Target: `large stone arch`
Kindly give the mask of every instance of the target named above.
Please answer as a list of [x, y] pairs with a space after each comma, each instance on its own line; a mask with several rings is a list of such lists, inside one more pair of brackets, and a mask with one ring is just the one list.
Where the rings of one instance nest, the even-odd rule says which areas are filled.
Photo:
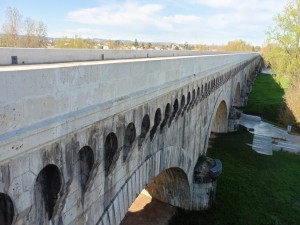
[[163, 202], [179, 207], [188, 209], [190, 205], [191, 197], [190, 186], [187, 175], [183, 170], [177, 167], [171, 167], [161, 172], [155, 177], [152, 180], [146, 187], [147, 192], [151, 195], [151, 197]]
[[[96, 224], [99, 225], [106, 224], [104, 225], [120, 224], [130, 206], [143, 189], [147, 188], [153, 194], [159, 199], [181, 208], [188, 209], [190, 208], [191, 201], [191, 185], [193, 177], [193, 171], [194, 161], [187, 152], [179, 146], [169, 146], [155, 152], [139, 165], [138, 165], [136, 170], [132, 172], [128, 179], [124, 181], [119, 190], [108, 205]], [[166, 190], [159, 189], [162, 184], [166, 188]], [[162, 177], [165, 177], [166, 182], [162, 182]], [[177, 194], [185, 192], [181, 197]], [[157, 176], [158, 180], [154, 180]], [[178, 198], [174, 198], [175, 194]], [[174, 190], [169, 188], [174, 187]], [[171, 184], [166, 181], [172, 182]]]
[[228, 130], [228, 110], [227, 105], [225, 101], [221, 101], [214, 115], [214, 118], [212, 122], [211, 128], [211, 132], [218, 133], [226, 133]]

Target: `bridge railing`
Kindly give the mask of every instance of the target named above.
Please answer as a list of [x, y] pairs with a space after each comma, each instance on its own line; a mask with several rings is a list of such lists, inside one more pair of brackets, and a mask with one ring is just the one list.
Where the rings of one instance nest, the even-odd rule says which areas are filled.
[[194, 51], [172, 50], [108, 50], [86, 49], [57, 49], [35, 48], [0, 48], [0, 65], [25, 64], [36, 64], [57, 63], [68, 62], [91, 61], [111, 60], [122, 59], [149, 58], [164, 57], [194, 56], [201, 55], [210, 55], [227, 54], [231, 52], [202, 51]]

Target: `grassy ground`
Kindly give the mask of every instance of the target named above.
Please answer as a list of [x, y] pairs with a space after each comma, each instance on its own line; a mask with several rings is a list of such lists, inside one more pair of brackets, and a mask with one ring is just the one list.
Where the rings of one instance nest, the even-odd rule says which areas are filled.
[[[208, 151], [208, 156], [220, 159], [223, 164], [223, 172], [218, 180], [216, 202], [215, 206], [211, 210], [200, 212], [189, 212], [180, 210], [170, 221], [170, 225], [300, 225], [300, 156], [281, 152], [275, 152], [273, 156], [269, 156], [261, 155], [253, 151], [246, 143], [252, 143], [252, 135], [244, 130], [235, 133], [221, 135], [214, 139], [212, 146]], [[288, 84], [286, 80], [275, 81], [272, 76], [264, 75], [259, 75], [256, 80], [249, 98], [248, 105], [243, 112], [261, 116], [265, 119], [273, 122], [278, 123], [278, 115], [284, 105], [283, 97], [284, 93], [284, 87]]]
[[272, 76], [259, 74], [253, 86], [253, 89], [250, 95], [248, 100], [248, 104], [243, 111], [248, 114], [257, 115], [262, 117], [263, 119], [277, 123], [278, 123], [278, 116], [281, 110], [284, 105], [284, 102], [282, 97], [284, 94], [284, 88], [287, 84], [287, 81], [283, 79], [280, 80], [280, 82], [276, 82], [276, 81]]
[[169, 224], [172, 225], [300, 225], [300, 156], [290, 154], [282, 152], [275, 152], [273, 156], [267, 156], [258, 154], [244, 143], [252, 143], [252, 135], [245, 131], [239, 131], [238, 133], [234, 133], [222, 135], [213, 140], [212, 146], [208, 151], [208, 155], [213, 158], [217, 158], [221, 160], [223, 164], [223, 172], [218, 180], [217, 189], [216, 204], [212, 209], [202, 212], [188, 212], [180, 210], [172, 219]]

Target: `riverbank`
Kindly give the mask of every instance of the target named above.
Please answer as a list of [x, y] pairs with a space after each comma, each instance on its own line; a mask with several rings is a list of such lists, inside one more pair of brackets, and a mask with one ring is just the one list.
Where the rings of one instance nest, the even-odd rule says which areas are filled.
[[170, 221], [169, 225], [248, 225], [288, 225], [300, 225], [300, 216], [299, 212], [300, 206], [300, 156], [282, 152], [274, 152], [273, 156], [262, 155], [255, 152], [245, 143], [251, 143], [253, 135], [243, 129], [238, 132], [234, 133], [219, 135], [212, 141], [211, 147], [208, 151], [208, 156], [220, 159], [223, 164], [223, 172], [218, 181], [217, 188], [216, 203], [214, 207], [208, 211], [198, 212], [191, 212], [180, 210]]

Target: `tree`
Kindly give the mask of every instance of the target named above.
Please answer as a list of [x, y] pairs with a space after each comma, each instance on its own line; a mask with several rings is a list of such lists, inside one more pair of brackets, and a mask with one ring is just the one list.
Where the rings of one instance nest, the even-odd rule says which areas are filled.
[[76, 34], [74, 38], [70, 38], [64, 37], [56, 42], [55, 47], [56, 48], [76, 48], [80, 49], [81, 48], [89, 49], [94, 48], [95, 44], [91, 39], [83, 39], [81, 38], [77, 35]]
[[[289, 82], [289, 87], [285, 91], [285, 101], [287, 108], [282, 111], [285, 112], [291, 112], [299, 125], [300, 121], [300, 110], [299, 106], [300, 98], [300, 31], [300, 0], [291, 0], [284, 8], [282, 12], [276, 15], [274, 19], [275, 25], [267, 33], [267, 39], [266, 44], [263, 49], [263, 55], [268, 64], [271, 66], [273, 72], [276, 72], [278, 81], [285, 77]], [[285, 113], [282, 117], [285, 118], [289, 116]]]
[[137, 48], [139, 47], [139, 43], [138, 42], [136, 38], [133, 44], [134, 47]]
[[9, 7], [6, 12], [6, 21], [2, 27], [3, 34], [2, 41], [2, 45], [6, 47], [45, 47], [46, 43], [46, 39], [47, 31], [46, 25], [42, 21], [36, 22], [30, 18], [26, 18], [24, 22], [22, 19], [22, 15], [19, 13], [18, 9]]
[[[275, 70], [281, 75], [290, 76], [294, 80], [299, 80], [300, 62], [300, 0], [291, 0], [285, 7], [282, 13], [277, 14], [274, 19], [276, 23], [274, 27], [270, 29], [267, 33], [267, 44], [272, 46], [272, 48], [268, 48], [269, 51], [265, 52], [264, 56], [270, 63]], [[280, 61], [276, 60], [280, 58]]]
[[32, 18], [27, 18], [24, 23], [24, 35], [20, 38], [20, 42], [22, 47], [26, 47], [30, 48], [37, 47], [45, 47], [46, 41], [46, 25], [41, 21], [37, 22], [31, 19]]
[[19, 9], [9, 7], [6, 11], [6, 21], [3, 25], [2, 28], [3, 34], [2, 41], [4, 46], [11, 47], [17, 47], [18, 45], [18, 38], [20, 34], [21, 19], [22, 17], [18, 10]]
[[240, 39], [238, 40], [229, 41], [225, 47], [226, 51], [234, 51], [245, 52], [249, 52], [254, 51], [254, 47], [250, 44]]

